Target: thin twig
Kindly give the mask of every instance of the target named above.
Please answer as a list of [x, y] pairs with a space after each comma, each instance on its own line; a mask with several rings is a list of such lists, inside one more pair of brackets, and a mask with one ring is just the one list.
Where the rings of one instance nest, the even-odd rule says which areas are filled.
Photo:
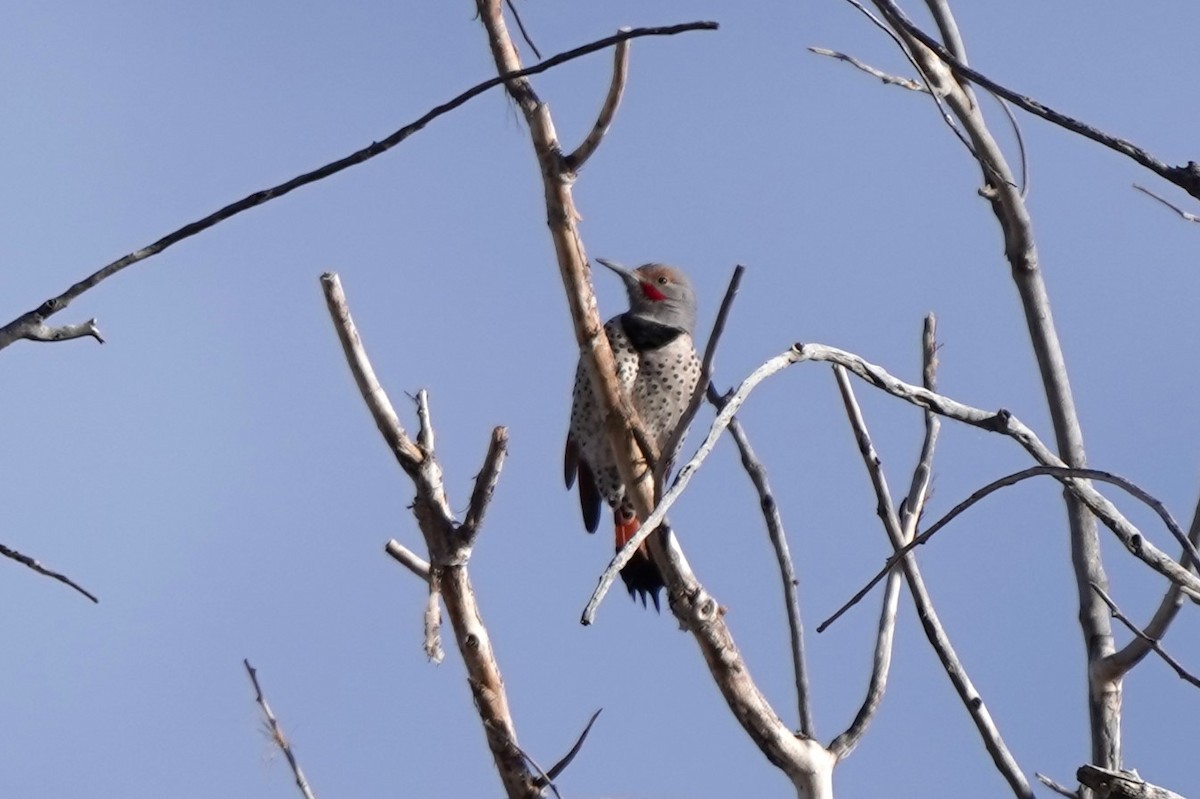
[[860, 70], [881, 80], [884, 84], [898, 86], [915, 92], [928, 93], [929, 89], [918, 81], [905, 77], [893, 75], [882, 71], [850, 55], [822, 47], [811, 46], [806, 49], [815, 54], [833, 58], [850, 64]]
[[1179, 207], [1152, 191], [1134, 182], [1133, 187], [1154, 199], [1169, 208], [1185, 220], [1194, 223], [1200, 223], [1200, 216], [1186, 211]]
[[[800, 735], [811, 738], [815, 736], [806, 663], [803, 632], [798, 595], [798, 582], [778, 506], [768, 480], [765, 467], [753, 449], [737, 416], [730, 420], [728, 430], [739, 452], [741, 462], [757, 492], [769, 539], [774, 550], [780, 573], [788, 622], [792, 663], [795, 682]], [[727, 401], [710, 382], [706, 393], [708, 401], [719, 411]]]
[[48, 317], [65, 309], [73, 300], [105, 279], [233, 216], [366, 161], [391, 149], [435, 119], [459, 107], [480, 94], [520, 77], [538, 74], [561, 64], [635, 38], [650, 36], [667, 36], [696, 30], [716, 30], [715, 22], [693, 22], [670, 26], [637, 28], [623, 31], [551, 57], [533, 66], [499, 75], [482, 82], [428, 112], [421, 117], [380, 140], [349, 155], [273, 187], [253, 193], [170, 233], [153, 243], [113, 261], [39, 306], [0, 328], [0, 350], [40, 327]]
[[1058, 794], [1071, 799], [1080, 799], [1078, 791], [1069, 789], [1047, 776], [1035, 771], [1035, 776], [1048, 788]]
[[[975, 725], [983, 743], [997, 769], [1020, 799], [1032, 799], [1033, 795], [1027, 779], [1006, 746], [985, 704], [962, 665], [935, 610], [914, 557], [906, 555], [901, 562], [919, 619], [928, 639], [961, 701]], [[895, 511], [879, 459], [875, 452], [845, 369], [835, 364], [834, 371], [850, 422], [854, 431], [878, 501], [878, 512], [893, 549], [899, 551], [904, 544], [903, 531]], [[840, 743], [836, 740], [829, 748], [836, 753], [834, 747]], [[916, 515], [909, 519], [915, 524]]]
[[40, 574], [51, 578], [65, 584], [95, 603], [99, 602], [98, 598], [65, 575], [43, 566], [39, 561], [16, 550], [0, 544], [0, 555], [15, 561]]
[[265, 722], [271, 735], [272, 740], [284, 755], [290, 765], [297, 786], [303, 796], [307, 799], [314, 799], [314, 795], [307, 781], [295, 756], [290, 743], [270, 708], [260, 685], [255, 668], [251, 666], [247, 658], [243, 662], [256, 694], [255, 698], [262, 710]]
[[685, 410], [668, 437], [660, 453], [662, 461], [659, 465], [659, 471], [655, 474], [656, 488], [660, 493], [667, 477], [666, 471], [670, 461], [674, 458], [701, 403], [710, 384], [715, 353], [724, 330], [732, 304], [738, 291], [745, 267], [739, 264], [735, 266], [707, 342], [699, 377]]
[[1108, 594], [1096, 583], [1092, 582], [1091, 587], [1109, 608], [1113, 616], [1130, 630], [1133, 634], [1147, 643], [1153, 651], [1161, 657], [1176, 673], [1180, 678], [1196, 687], [1200, 687], [1200, 680], [1189, 672], [1175, 659], [1162, 649], [1158, 640], [1148, 635], [1123, 614]]
[[493, 431], [481, 470], [478, 474], [464, 521], [459, 529], [459, 534], [470, 545], [478, 532], [495, 490], [505, 458], [508, 439], [507, 427], [497, 426]]
[[890, 570], [897, 562], [913, 549], [924, 544], [953, 520], [975, 504], [996, 491], [1034, 477], [1047, 475], [1064, 482], [1073, 478], [1094, 480], [1117, 485], [1154, 510], [1174, 537], [1181, 542], [1193, 564], [1200, 569], [1200, 555], [1162, 502], [1127, 479], [1105, 471], [1093, 469], [1078, 469], [1050, 466], [1035, 466], [999, 478], [974, 492], [922, 533], [893, 555], [868, 583], [834, 614], [817, 628], [821, 633], [848, 610], [860, 601]]
[[535, 57], [540, 60], [542, 56], [526, 29], [522, 19], [515, 6], [513, 0], [505, 0], [506, 5], [512, 14], [517, 24], [519, 30], [523, 39], [530, 47]]
[[424, 581], [429, 582], [431, 574], [430, 564], [413, 552], [393, 539], [388, 541], [385, 547], [385, 552], [398, 562]]
[[870, 581], [832, 615], [817, 627], [817, 632], [823, 632], [849, 609], [861, 601], [904, 555], [922, 545], [970, 507], [989, 495], [1032, 477], [1047, 475], [1063, 482], [1076, 476], [1080, 479], [1107, 482], [1122, 488], [1147, 505], [1156, 513], [1176, 540], [1181, 542], [1184, 551], [1195, 567], [1200, 567], [1200, 554], [1181, 527], [1162, 502], [1122, 476], [1098, 469], [1074, 469], [1040, 465], [998, 477], [962, 501], [899, 551], [892, 555]]
[[602, 712], [602, 708], [594, 712], [573, 745], [564, 756], [547, 771], [545, 776], [550, 780], [556, 779], [571, 763], [581, 750], [594, 724]]
[[596, 151], [613, 120], [622, 98], [627, 79], [629, 55], [629, 41], [622, 41], [615, 46], [614, 53], [613, 73], [608, 92], [596, 121], [582, 143], [571, 153], [564, 157], [564, 168], [569, 172], [577, 172]]

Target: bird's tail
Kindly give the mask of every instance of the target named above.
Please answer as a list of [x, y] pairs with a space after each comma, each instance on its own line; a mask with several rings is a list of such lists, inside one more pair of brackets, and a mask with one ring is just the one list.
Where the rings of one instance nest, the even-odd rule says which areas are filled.
[[[622, 569], [620, 574], [630, 594], [635, 600], [639, 598], [645, 607], [648, 597], [653, 601], [656, 611], [660, 611], [659, 593], [665, 585], [662, 575], [649, 553], [647, 543], [643, 542], [634, 553], [632, 558]], [[631, 539], [640, 527], [640, 523], [635, 513], [630, 509], [618, 508], [614, 514], [615, 524], [615, 546], [618, 551]], [[660, 531], [656, 530], [652, 535], [659, 535]]]

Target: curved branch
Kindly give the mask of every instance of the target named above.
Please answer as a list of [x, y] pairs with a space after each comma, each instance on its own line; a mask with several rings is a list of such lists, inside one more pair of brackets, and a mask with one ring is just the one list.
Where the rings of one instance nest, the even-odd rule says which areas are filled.
[[822, 632], [848, 610], [864, 598], [870, 590], [891, 571], [892, 567], [916, 547], [924, 544], [953, 520], [979, 501], [1001, 489], [1038, 476], [1051, 476], [1066, 484], [1069, 479], [1078, 478], [1110, 483], [1118, 486], [1154, 510], [1174, 537], [1183, 544], [1185, 553], [1195, 567], [1200, 569], [1200, 554], [1163, 504], [1157, 499], [1130, 481], [1117, 475], [1102, 470], [1047, 466], [1036, 466], [998, 478], [973, 493], [965, 500], [958, 504], [925, 531], [912, 540], [889, 558], [881, 569], [845, 604], [835, 613], [818, 627], [818, 632]]
[[629, 44], [627, 40], [618, 43], [614, 50], [613, 74], [608, 92], [598, 117], [591, 130], [581, 144], [571, 153], [564, 158], [564, 168], [569, 172], [577, 172], [596, 151], [613, 120], [622, 98], [627, 79]]

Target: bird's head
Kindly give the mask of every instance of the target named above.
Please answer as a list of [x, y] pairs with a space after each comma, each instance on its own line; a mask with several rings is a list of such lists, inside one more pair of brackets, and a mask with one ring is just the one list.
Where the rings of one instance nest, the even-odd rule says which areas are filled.
[[626, 287], [630, 305], [630, 312], [639, 317], [681, 330], [690, 335], [694, 333], [696, 313], [696, 298], [690, 282], [684, 273], [675, 267], [659, 263], [650, 263], [631, 270], [609, 260], [599, 258], [595, 260], [620, 276]]

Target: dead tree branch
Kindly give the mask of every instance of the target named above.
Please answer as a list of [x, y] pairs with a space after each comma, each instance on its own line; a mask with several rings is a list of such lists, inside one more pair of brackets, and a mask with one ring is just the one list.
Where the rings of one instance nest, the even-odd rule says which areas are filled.
[[[549, 110], [526, 79], [508, 79], [506, 88], [526, 119], [543, 182], [549, 227], [577, 341], [596, 400], [607, 416], [606, 431], [622, 480], [640, 518], [650, 516], [654, 505], [653, 480], [638, 480], [645, 461], [623, 408], [612, 354], [598, 315], [583, 244], [576, 223], [579, 217], [571, 192], [572, 174], [567, 170]], [[698, 582], [673, 535], [654, 536], [649, 549], [665, 580], [672, 612], [698, 644], [714, 680], [736, 718], [767, 758], [791, 778], [799, 796], [809, 799], [832, 797], [832, 757], [816, 743], [799, 737], [783, 723], [754, 683], [725, 623], [719, 604]], [[499, 74], [513, 73], [521, 67], [498, 0], [477, 0], [477, 6]]]
[[[537, 799], [542, 793], [519, 745], [502, 678], [467, 569], [472, 541], [453, 517], [434, 447], [434, 435], [427, 394], [422, 390], [417, 397], [420, 431], [415, 444], [402, 428], [384, 389], [378, 384], [353, 321], [338, 276], [328, 272], [320, 278], [327, 306], [356, 384], [382, 436], [416, 489], [413, 511], [429, 552], [429, 565], [391, 541], [386, 550], [412, 571], [426, 578], [430, 586], [430, 603], [436, 602], [438, 593], [445, 605], [489, 747], [509, 799]], [[476, 527], [469, 531], [473, 537], [501, 465], [506, 435], [502, 427], [494, 432], [482, 476], [487, 487], [482, 490], [477, 484], [472, 512]], [[435, 609], [431, 613], [427, 604], [425, 633], [426, 649], [433, 656], [440, 648], [437, 632], [441, 622]]]
[[[738, 418], [734, 416], [729, 421], [728, 430], [738, 450], [741, 462], [757, 492], [768, 535], [779, 567], [788, 622], [792, 664], [795, 683], [800, 734], [810, 738], [816, 736], [811, 709], [811, 696], [807, 674], [803, 632], [798, 595], [798, 582], [778, 506], [768, 480], [765, 467], [755, 452]], [[707, 390], [708, 401], [720, 412], [728, 398], [719, 394], [710, 381]]]
[[930, 35], [911, 22], [891, 0], [874, 0], [888, 19], [902, 34], [918, 42], [939, 58], [958, 79], [973, 82], [1030, 113], [1124, 155], [1168, 181], [1180, 187], [1200, 200], [1200, 164], [1190, 160], [1186, 166], [1170, 166], [1135, 144], [1107, 133], [1095, 127], [1057, 111], [1034, 99], [1016, 92], [994, 81], [957, 58]]
[[815, 54], [833, 58], [849, 64], [863, 72], [877, 78], [886, 85], [895, 85], [919, 93], [928, 93], [928, 89], [918, 81], [905, 77], [892, 75], [884, 72], [850, 55], [822, 47], [811, 46], [806, 49]]
[[1154, 192], [1134, 182], [1133, 187], [1134, 188], [1169, 208], [1186, 221], [1196, 223], [1200, 223], [1200, 216], [1186, 211]]
[[1162, 502], [1127, 479], [1105, 471], [1093, 469], [1077, 469], [1049, 466], [1035, 466], [999, 478], [972, 493], [969, 497], [955, 506], [926, 530], [910, 541], [890, 558], [863, 588], [817, 629], [822, 631], [867, 595], [907, 553], [924, 544], [956, 518], [979, 501], [1000, 490], [1037, 476], [1050, 476], [1062, 481], [1068, 478], [1078, 478], [1110, 483], [1121, 488], [1154, 510], [1174, 537], [1184, 545], [1184, 555], [1190, 561], [1189, 568], [1200, 568], [1200, 554]]
[[249, 663], [248, 659], [244, 659], [243, 663], [254, 688], [256, 701], [259, 705], [264, 715], [264, 722], [273, 742], [284, 755], [291, 769], [297, 786], [303, 796], [307, 799], [316, 799], [308, 783], [296, 758], [290, 743], [273, 713], [267, 701], [259, 683], [256, 669]]
[[1091, 586], [1109, 608], [1114, 617], [1124, 625], [1138, 638], [1142, 640], [1172, 668], [1180, 678], [1196, 687], [1200, 687], [1200, 679], [1190, 673], [1176, 660], [1161, 648], [1159, 641], [1139, 628], [1123, 614], [1115, 603], [1105, 591], [1097, 585]]
[[1091, 765], [1084, 765], [1077, 770], [1077, 778], [1081, 784], [1093, 790], [1099, 799], [1186, 799], [1183, 796], [1146, 782], [1135, 772], [1106, 769]]
[[[849, 728], [831, 743], [830, 749], [843, 758], [851, 752], [862, 737], [881, 704], [886, 686], [892, 651], [901, 574], [893, 568], [889, 573], [879, 620], [871, 676], [865, 698]], [[913, 539], [928, 497], [932, 478], [932, 463], [941, 421], [930, 410], [924, 412], [924, 434], [922, 446], [910, 483], [910, 489], [898, 513], [903, 541], [907, 542]], [[923, 386], [932, 392], [936, 387], [937, 350], [935, 317], [929, 313], [924, 322], [922, 340]], [[870, 460], [868, 468], [878, 469], [878, 464]]]
[[[940, 622], [914, 557], [907, 554], [900, 563], [924, 631], [960, 699], [976, 727], [983, 743], [997, 769], [1019, 799], [1032, 799], [1033, 794], [1026, 777], [1007, 748], [982, 698], [972, 683]], [[878, 499], [878, 511], [893, 549], [898, 550], [905, 544], [904, 531], [896, 514], [878, 456], [876, 455], [846, 372], [841, 366], [835, 366], [834, 371], [858, 444]], [[909, 517], [909, 532], [916, 528], [916, 514]]]
[[715, 29], [716, 23], [698, 22], [671, 26], [628, 29], [554, 56], [528, 68], [520, 68], [484, 81], [429, 111], [421, 117], [385, 137], [349, 155], [275, 186], [251, 194], [168, 234], [153, 243], [113, 261], [32, 310], [0, 327], [0, 350], [21, 339], [48, 341], [91, 335], [103, 343], [93, 320], [83, 324], [53, 328], [45, 325], [45, 320], [63, 310], [75, 299], [104, 280], [132, 265], [156, 255], [171, 246], [206, 230], [236, 215], [373, 158], [391, 149], [441, 116], [461, 106], [475, 97], [508, 81], [540, 73], [564, 63], [632, 39], [647, 36], [667, 36], [694, 30]]
[[[1115, 680], [1125, 674], [1140, 662], [1150, 651], [1149, 643], [1142, 638], [1135, 637], [1121, 649], [1109, 656], [1105, 662], [1098, 666]], [[1163, 638], [1182, 605], [1183, 593], [1177, 584], [1172, 583], [1166, 592], [1151, 620], [1144, 628], [1146, 634], [1155, 639]], [[1192, 547], [1196, 547], [1200, 542], [1200, 501], [1198, 501], [1189, 529], [1187, 538]], [[1189, 550], [1185, 547], [1178, 560], [1181, 566], [1185, 561]]]
[[627, 80], [629, 57], [629, 41], [622, 41], [617, 44], [614, 50], [613, 73], [609, 90], [596, 121], [582, 143], [571, 153], [564, 157], [564, 167], [569, 172], [578, 172], [597, 149], [608, 130], [614, 118], [621, 101]]
[[16, 550], [0, 544], [0, 555], [20, 563], [33, 571], [58, 581], [70, 587], [90, 600], [94, 603], [99, 603], [98, 598], [65, 575], [44, 566], [37, 560]]

